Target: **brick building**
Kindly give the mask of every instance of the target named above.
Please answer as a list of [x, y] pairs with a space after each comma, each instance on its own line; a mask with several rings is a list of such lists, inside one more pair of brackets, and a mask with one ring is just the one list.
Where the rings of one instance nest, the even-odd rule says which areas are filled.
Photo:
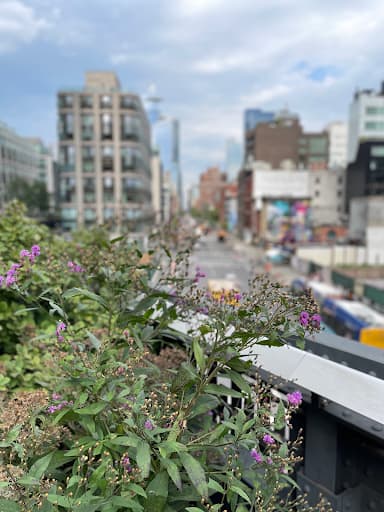
[[220, 222], [224, 222], [225, 216], [225, 195], [226, 175], [220, 171], [219, 167], [210, 167], [205, 172], [200, 175], [198, 208], [201, 210], [216, 210], [218, 213]]

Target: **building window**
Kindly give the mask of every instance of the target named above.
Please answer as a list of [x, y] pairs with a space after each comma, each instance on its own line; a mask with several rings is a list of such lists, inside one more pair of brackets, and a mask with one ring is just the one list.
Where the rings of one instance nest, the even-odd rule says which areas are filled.
[[370, 171], [376, 171], [377, 169], [377, 162], [375, 160], [371, 160], [369, 164], [369, 167]]
[[62, 108], [72, 108], [73, 106], [74, 100], [73, 95], [67, 94], [63, 94], [59, 96], [59, 107]]
[[85, 95], [80, 97], [80, 106], [85, 109], [88, 108], [93, 108], [93, 97], [89, 95]]
[[76, 194], [75, 179], [72, 177], [65, 177], [67, 178], [62, 178], [60, 179], [59, 190], [59, 197], [61, 202], [70, 203], [71, 203], [75, 202], [76, 198]]
[[111, 177], [104, 177], [103, 180], [103, 199], [104, 203], [113, 203], [114, 201], [114, 185], [113, 178]]
[[315, 182], [317, 184], [321, 183], [320, 182], [320, 178], [318, 177], [316, 177]]
[[339, 185], [343, 184], [343, 177], [338, 177], [338, 183]]
[[142, 167], [142, 155], [140, 150], [136, 148], [126, 147], [121, 147], [121, 167], [122, 171], [134, 171]]
[[65, 230], [73, 230], [76, 228], [77, 222], [77, 212], [76, 208], [62, 208], [61, 211], [61, 218], [62, 228]]
[[113, 136], [112, 118], [111, 114], [106, 113], [101, 115], [101, 138], [104, 140], [112, 140]]
[[369, 131], [384, 131], [384, 122], [379, 121], [375, 122], [371, 121], [367, 121], [366, 123], [365, 121], [365, 129]]
[[374, 157], [384, 157], [384, 145], [382, 146], [372, 146], [371, 149], [371, 156]]
[[95, 203], [96, 199], [95, 194], [95, 179], [93, 178], [84, 178], [83, 181], [83, 197], [84, 203]]
[[113, 223], [115, 213], [114, 208], [110, 207], [107, 207], [103, 209], [103, 214], [104, 222]]
[[133, 140], [138, 141], [140, 136], [140, 122], [138, 118], [125, 114], [121, 116], [121, 140]]
[[91, 208], [85, 208], [84, 211], [84, 222], [85, 226], [91, 226], [95, 224], [96, 218], [96, 213], [95, 209]]
[[84, 173], [90, 172], [94, 172], [95, 168], [94, 157], [94, 147], [92, 146], [83, 146], [82, 149], [82, 169]]
[[82, 140], [92, 140], [94, 135], [93, 116], [91, 115], [82, 115], [81, 118], [81, 134]]
[[102, 95], [100, 99], [100, 107], [103, 108], [111, 108], [112, 106], [112, 97], [109, 95]]
[[142, 194], [141, 192], [142, 188], [142, 183], [140, 179], [127, 177], [122, 179], [122, 202], [125, 203], [133, 202], [138, 203], [136, 202], [141, 202]]
[[74, 135], [74, 118], [72, 113], [69, 113], [65, 114], [61, 114], [59, 117], [59, 136], [60, 140], [64, 140], [73, 139]]
[[73, 145], [68, 145], [64, 146], [60, 146], [59, 151], [59, 167], [60, 171], [65, 172], [74, 172], [75, 168], [75, 149]]
[[114, 168], [113, 161], [113, 146], [103, 146], [102, 149], [102, 168], [103, 172], [113, 172]]
[[317, 189], [315, 192], [315, 197], [319, 197], [320, 195], [320, 193]]
[[129, 109], [137, 111], [138, 109], [138, 103], [136, 99], [131, 96], [127, 95], [128, 96], [121, 96], [120, 99], [120, 108], [125, 109]]
[[366, 115], [384, 115], [384, 107], [380, 107], [368, 106], [366, 108]]
[[339, 189], [337, 192], [337, 195], [339, 198], [342, 197], [343, 193], [342, 190]]

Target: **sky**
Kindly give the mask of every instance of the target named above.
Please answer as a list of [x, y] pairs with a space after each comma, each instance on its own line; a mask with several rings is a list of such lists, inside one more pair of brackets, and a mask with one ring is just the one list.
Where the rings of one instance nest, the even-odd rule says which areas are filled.
[[114, 70], [118, 75], [124, 89], [145, 96], [151, 89], [164, 99], [162, 107], [165, 114], [179, 119], [181, 128], [181, 166], [186, 186], [197, 183], [199, 175], [208, 165], [223, 164], [226, 138], [243, 139], [243, 113], [246, 108], [276, 110], [286, 107], [299, 114], [304, 128], [310, 130], [322, 129], [329, 121], [347, 120], [350, 101], [356, 88], [378, 88], [384, 77], [384, 0], [202, 0], [0, 0], [0, 118], [22, 135], [39, 136], [49, 144], [56, 145], [56, 93], [60, 88], [82, 89], [85, 70]]

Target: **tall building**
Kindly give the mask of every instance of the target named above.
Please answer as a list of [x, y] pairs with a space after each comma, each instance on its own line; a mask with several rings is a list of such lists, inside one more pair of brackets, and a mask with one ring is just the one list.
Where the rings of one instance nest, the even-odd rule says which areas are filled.
[[49, 199], [49, 206], [50, 212], [54, 210], [56, 199], [55, 195], [57, 187], [57, 167], [54, 162], [52, 150], [44, 144], [40, 138], [28, 138], [27, 140], [32, 144], [38, 155], [39, 161], [39, 179], [45, 183]]
[[328, 134], [329, 146], [328, 165], [330, 169], [345, 168], [347, 164], [348, 133], [348, 125], [344, 122], [339, 121], [335, 121], [328, 124], [325, 128]]
[[5, 124], [0, 122], [0, 209], [4, 207], [4, 204], [7, 200], [12, 199], [9, 195], [9, 186], [14, 178], [20, 178], [30, 183], [40, 179], [41, 168], [39, 155], [36, 151], [34, 146], [30, 141], [25, 138], [20, 136]]
[[151, 125], [152, 131], [152, 148], [159, 153], [161, 160], [164, 173], [170, 173], [166, 181], [172, 183], [171, 189], [176, 191], [177, 196], [172, 203], [178, 203], [178, 209], [182, 208], [183, 202], [183, 191], [182, 176], [180, 160], [180, 121], [172, 117], [167, 116], [162, 113], [160, 106], [162, 99], [152, 93], [146, 100], [146, 108]]
[[150, 127], [140, 99], [136, 94], [122, 91], [117, 76], [111, 72], [88, 72], [85, 76], [85, 87], [81, 90], [62, 90], [58, 92], [59, 150], [59, 197], [63, 229], [73, 229], [79, 226], [89, 226], [94, 224], [108, 223], [113, 231], [141, 232], [145, 230], [152, 220], [150, 152]]
[[367, 141], [380, 141], [384, 140], [384, 81], [381, 86], [381, 90], [377, 92], [371, 89], [361, 90], [356, 91], [352, 102], [350, 106], [349, 117], [348, 150], [348, 162], [355, 162], [358, 152], [360, 143]]
[[243, 160], [243, 152], [242, 145], [234, 138], [230, 138], [226, 140], [224, 170], [227, 175], [229, 181], [237, 178], [237, 175], [240, 170], [242, 166]]

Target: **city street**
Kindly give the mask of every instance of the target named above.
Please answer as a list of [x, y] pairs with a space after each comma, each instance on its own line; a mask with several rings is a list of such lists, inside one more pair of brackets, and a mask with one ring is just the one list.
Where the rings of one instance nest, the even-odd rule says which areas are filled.
[[[248, 280], [256, 273], [260, 273], [264, 271], [264, 254], [262, 249], [250, 246], [233, 238], [231, 238], [225, 242], [218, 242], [215, 233], [211, 233], [200, 240], [191, 257], [192, 268], [199, 266], [206, 275], [205, 279], [201, 281], [203, 285], [207, 284], [208, 279], [226, 279], [234, 282], [239, 289], [245, 291], [248, 286]], [[283, 284], [289, 284], [298, 275], [296, 271], [288, 266], [272, 266], [271, 271], [271, 277]]]

